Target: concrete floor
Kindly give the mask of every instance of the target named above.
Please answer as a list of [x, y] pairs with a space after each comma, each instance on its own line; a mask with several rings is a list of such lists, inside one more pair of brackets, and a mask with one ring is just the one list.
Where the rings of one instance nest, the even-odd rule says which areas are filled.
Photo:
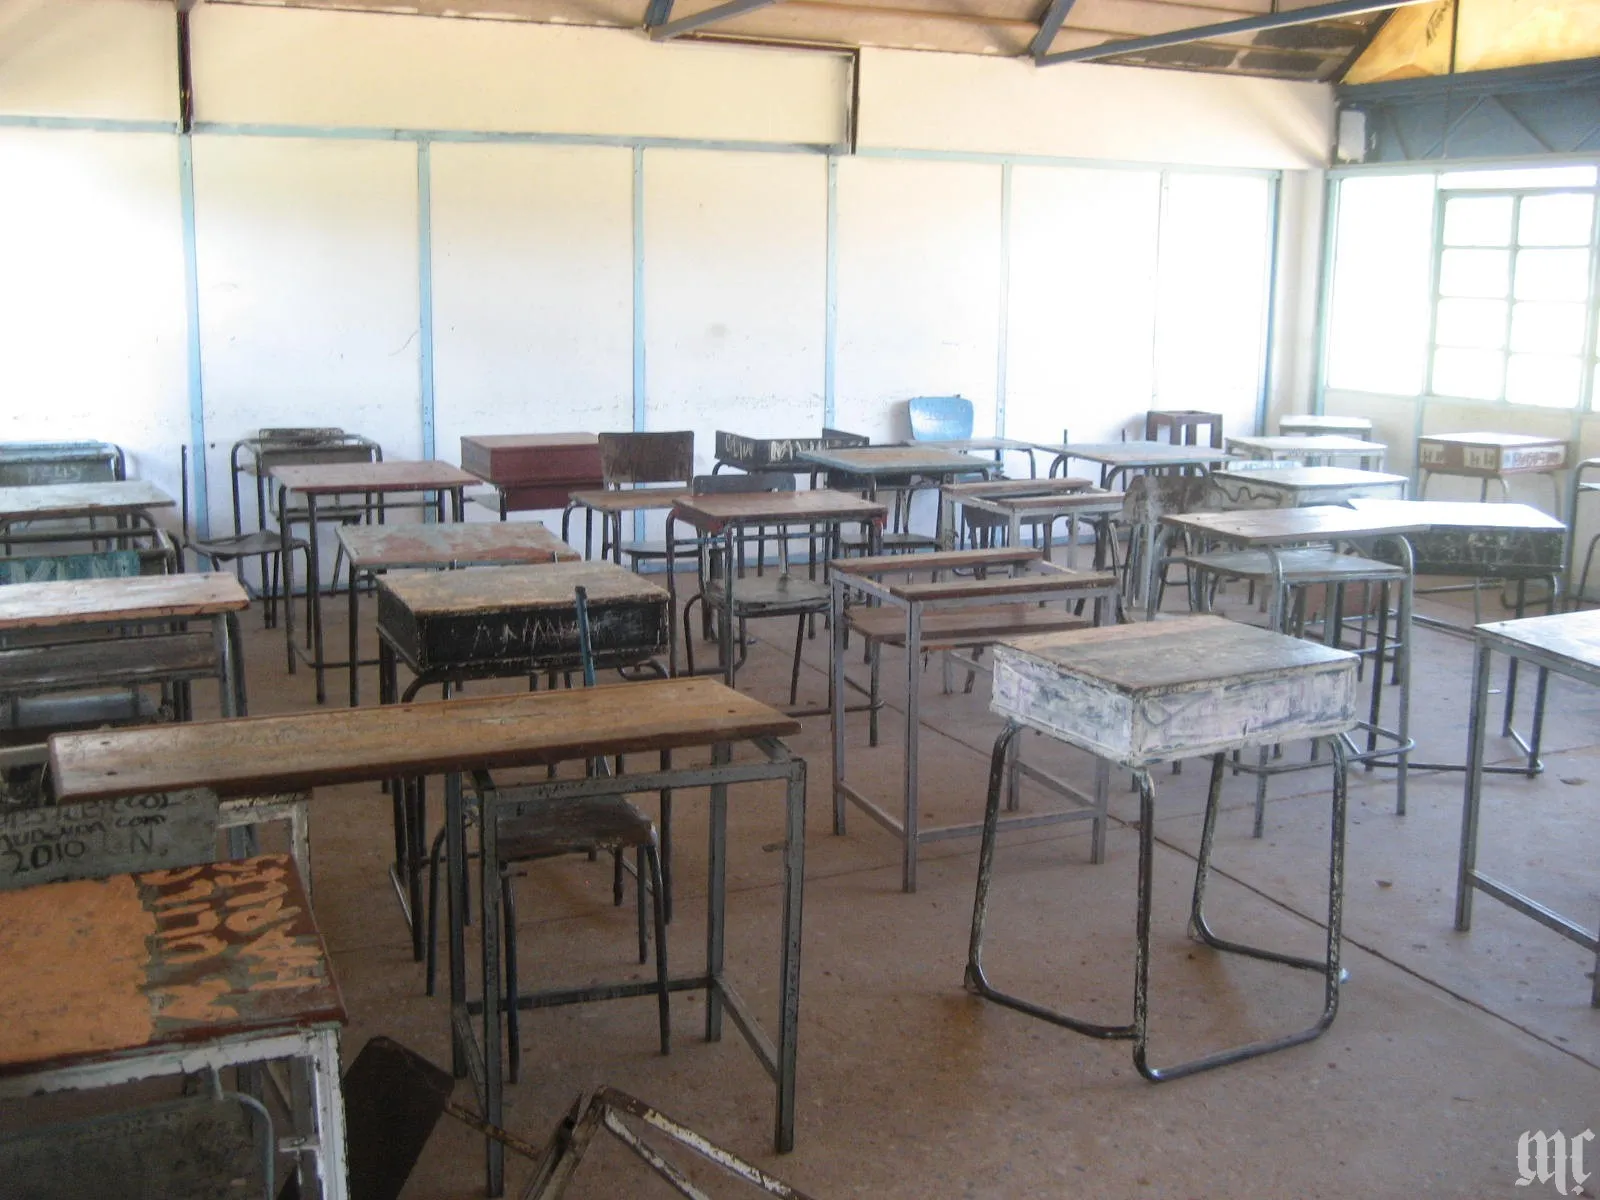
[[[831, 833], [827, 719], [813, 717], [790, 744], [810, 765], [797, 1150], [771, 1155], [772, 1088], [736, 1033], [706, 1045], [698, 996], [674, 995], [672, 1055], [657, 1054], [653, 1000], [623, 1001], [527, 1014], [523, 1082], [509, 1089], [508, 1127], [540, 1143], [581, 1090], [602, 1082], [635, 1094], [817, 1197], [1539, 1196], [1545, 1187], [1516, 1187], [1518, 1135], [1527, 1130], [1600, 1131], [1600, 1011], [1588, 1005], [1593, 956], [1483, 896], [1470, 934], [1452, 930], [1462, 775], [1414, 773], [1408, 817], [1395, 816], [1392, 771], [1353, 775], [1345, 930], [1349, 979], [1335, 1026], [1315, 1043], [1178, 1082], [1152, 1086], [1134, 1072], [1127, 1043], [1093, 1041], [972, 997], [961, 987], [977, 860], [975, 838], [924, 847], [919, 892], [901, 894], [898, 844], [855, 810], [846, 837]], [[1130, 1005], [1137, 804], [1124, 775], [1115, 781], [1107, 862], [1091, 866], [1084, 823], [1008, 835], [999, 854], [987, 965], [997, 985], [1110, 1021], [1125, 1020]], [[345, 1059], [380, 1032], [449, 1064], [445, 1002], [427, 998], [384, 872], [390, 844], [388, 800], [373, 785], [319, 791], [312, 809], [317, 909], [350, 1010]], [[1206, 775], [1200, 762], [1158, 777], [1158, 903], [1154, 924], [1152, 1060], [1159, 1063], [1310, 1024], [1321, 1004], [1317, 977], [1215, 953], [1186, 938], [1184, 925]], [[1600, 913], [1600, 884], [1593, 869], [1594, 797], [1600, 782], [1600, 696], [1559, 679], [1552, 686], [1544, 776], [1490, 779], [1480, 864], [1593, 927]], [[1327, 773], [1321, 769], [1274, 779], [1265, 839], [1249, 837], [1250, 778], [1228, 780], [1210, 904], [1222, 932], [1315, 954], [1326, 904]], [[635, 977], [631, 907], [611, 908], [608, 866], [572, 859], [530, 867], [520, 893], [525, 986]], [[729, 966], [759, 1011], [775, 1015], [782, 795], [772, 786], [732, 793]], [[983, 675], [971, 695], [942, 695], [936, 668], [922, 675], [924, 822], [978, 819], [994, 732]], [[1419, 629], [1412, 719], [1424, 761], [1463, 756], [1470, 642]], [[703, 940], [705, 794], [689, 792], [677, 800], [677, 917], [669, 936], [677, 969], [698, 959]], [[429, 1200], [481, 1195], [481, 1140], [447, 1117], [436, 1131], [404, 1195]], [[281, 640], [246, 618], [252, 712], [285, 712], [313, 704], [310, 673], [285, 676]], [[669, 1195], [614, 1141], [593, 1150], [570, 1196]], [[899, 793], [898, 709], [885, 715], [884, 745], [867, 749], [864, 714], [851, 718], [852, 771], [890, 804]], [[791, 627], [768, 623], [740, 688], [777, 703], [785, 697]], [[1028, 758], [1089, 787], [1088, 756], [1028, 735]], [[806, 643], [801, 699], [825, 700], [826, 640]], [[330, 646], [344, 646], [343, 601], [327, 606]], [[510, 1157], [507, 1194], [516, 1195], [527, 1164]], [[885, 669], [891, 700], [905, 672], [902, 659]], [[1049, 807], [1041, 791], [1024, 787], [1024, 808]], [[751, 1194], [740, 1185], [711, 1181], [714, 1195]], [[1492, 756], [1510, 760], [1515, 747], [1496, 738]], [[1424, 600], [1424, 611], [1464, 613]], [[328, 689], [342, 703], [343, 674]]]

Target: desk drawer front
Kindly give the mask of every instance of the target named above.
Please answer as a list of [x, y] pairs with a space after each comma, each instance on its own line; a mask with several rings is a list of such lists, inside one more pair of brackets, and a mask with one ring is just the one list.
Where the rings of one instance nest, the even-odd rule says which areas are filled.
[[[455, 614], [414, 614], [381, 589], [379, 595], [379, 626], [400, 654], [416, 670], [512, 675], [530, 671], [576, 669], [580, 664], [576, 607], [498, 610]], [[592, 601], [589, 608], [591, 641], [598, 668], [633, 663], [666, 652], [669, 624], [667, 598], [635, 599], [611, 603]]]
[[[570, 484], [569, 489], [602, 485], [602, 472], [599, 446], [593, 439], [569, 444], [515, 445], [485, 445], [476, 439], [465, 437], [461, 440], [462, 468], [492, 483], [503, 485]], [[566, 498], [563, 493], [557, 506], [564, 505]]]
[[1251, 678], [1180, 688], [1127, 692], [1059, 669], [1001, 646], [996, 648], [991, 706], [995, 712], [1123, 765], [1134, 767], [1246, 746], [1326, 735], [1351, 728], [1356, 721], [1355, 670], [1353, 660]]
[[1436, 529], [1411, 536], [1417, 574], [1475, 576], [1484, 578], [1546, 575], [1561, 572], [1564, 567], [1565, 532], [1561, 530]]
[[1547, 472], [1562, 469], [1567, 465], [1569, 446], [1564, 442], [1523, 446], [1476, 446], [1434, 441], [1424, 438], [1418, 442], [1418, 463], [1424, 469], [1464, 475], [1491, 477], [1508, 474]]

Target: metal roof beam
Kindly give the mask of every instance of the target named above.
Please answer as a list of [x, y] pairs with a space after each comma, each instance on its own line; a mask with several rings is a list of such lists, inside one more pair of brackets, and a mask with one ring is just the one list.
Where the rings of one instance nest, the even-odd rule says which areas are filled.
[[674, 0], [649, 0], [644, 19], [644, 26], [646, 30], [652, 30], [660, 26], [667, 24], [670, 18]]
[[1039, 25], [1038, 31], [1031, 44], [1029, 52], [1036, 60], [1047, 53], [1056, 36], [1077, 0], [1051, 0], [1050, 5]]
[[1091, 61], [1126, 54], [1137, 53], [1198, 41], [1283, 28], [1433, 2], [1433, 0], [1334, 0], [1332, 2], [1281, 12], [1139, 38], [1115, 40], [1084, 48], [1045, 54], [1034, 53], [1034, 62], [1041, 66], [1059, 63]]
[[680, 35], [716, 22], [730, 18], [771, 5], [778, 0], [729, 0], [704, 11], [650, 28], [649, 33], [652, 40], [660, 41], [669, 40]]

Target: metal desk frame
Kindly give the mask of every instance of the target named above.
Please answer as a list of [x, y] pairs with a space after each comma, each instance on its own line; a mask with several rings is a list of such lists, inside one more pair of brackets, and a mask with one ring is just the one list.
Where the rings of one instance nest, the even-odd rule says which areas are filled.
[[1583, 658], [1541, 647], [1520, 634], [1516, 626], [1542, 622], [1564, 622], [1587, 617], [1583, 624], [1595, 626], [1600, 614], [1576, 613], [1480, 625], [1476, 627], [1466, 780], [1464, 794], [1455, 919], [1455, 930], [1466, 933], [1471, 928], [1474, 891], [1481, 891], [1584, 948], [1596, 953], [1595, 969], [1591, 976], [1591, 1005], [1600, 1009], [1600, 932], [1591, 932], [1520, 891], [1477, 870], [1477, 859], [1485, 755], [1492, 654], [1497, 651], [1539, 666], [1541, 681], [1551, 671], [1594, 687], [1600, 686], [1600, 658]]
[[[874, 561], [846, 559], [830, 563], [832, 644], [830, 687], [830, 721], [833, 759], [832, 774], [833, 831], [845, 835], [847, 801], [854, 804], [901, 841], [903, 892], [916, 892], [919, 848], [921, 844], [978, 834], [984, 826], [972, 823], [923, 828], [919, 821], [920, 678], [922, 671], [922, 619], [929, 608], [991, 607], [1000, 602], [1094, 602], [1096, 625], [1116, 618], [1118, 590], [1114, 574], [1097, 584], [1092, 575], [1070, 590], [1046, 589], [1046, 581], [1059, 581], [1073, 573], [1040, 561], [1037, 552], [1017, 547], [1010, 565], [993, 563], [994, 552], [980, 551], [997, 571], [1011, 573], [1030, 564], [1048, 568], [1035, 589], [1019, 588], [1006, 594], [934, 599], [907, 598], [900, 589], [872, 576], [922, 570], [927, 556], [897, 556], [892, 566], [879, 559], [869, 572], [857, 565]], [[852, 592], [872, 603], [903, 609], [906, 621], [905, 650], [907, 664], [901, 818], [896, 818], [846, 779], [845, 693], [853, 684], [844, 673], [848, 626], [846, 607]], [[1018, 829], [1085, 819], [1092, 821], [1092, 862], [1103, 862], [1109, 775], [1098, 770], [1092, 797], [1040, 769], [1016, 762], [1017, 770], [1080, 806], [1069, 810], [1006, 818], [1006, 829]], [[875, 654], [872, 664], [875, 727], [879, 661]], [[1019, 800], [1014, 771], [1007, 806], [1015, 811]], [[963, 554], [953, 551], [932, 561], [942, 564]]]
[[[698, 974], [670, 978], [669, 991], [706, 991], [705, 1040], [721, 1041], [725, 1016], [732, 1021], [777, 1087], [773, 1148], [780, 1154], [793, 1150], [805, 839], [806, 765], [773, 736], [750, 739], [765, 761], [733, 764], [731, 742], [713, 743], [711, 765], [644, 773], [522, 783], [508, 789], [516, 805], [579, 798], [596, 798], [702, 786], [710, 789], [709, 872], [705, 968]], [[771, 780], [785, 783], [784, 891], [778, 1035], [775, 1043], [725, 973], [725, 933], [728, 785]], [[467, 997], [464, 919], [455, 885], [448, 888], [450, 985], [453, 1062], [456, 1077], [470, 1075], [485, 1121], [503, 1126], [502, 934], [498, 878], [492, 870], [480, 872], [481, 979], [494, 982], [477, 998]], [[521, 994], [518, 1008], [528, 1009], [655, 994], [655, 979]], [[457, 880], [466, 877], [465, 805], [461, 774], [446, 775], [447, 853]], [[480, 807], [480, 862], [497, 862], [497, 810], [504, 806], [489, 773], [477, 770], [472, 776]], [[486, 1140], [487, 1194], [498, 1197], [504, 1190], [504, 1146], [492, 1138]], [[472, 1017], [481, 1016], [481, 1041]]]

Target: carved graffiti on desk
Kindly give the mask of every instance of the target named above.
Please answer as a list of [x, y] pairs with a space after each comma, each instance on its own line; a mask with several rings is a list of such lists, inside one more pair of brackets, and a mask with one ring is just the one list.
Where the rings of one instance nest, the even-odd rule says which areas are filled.
[[0, 890], [205, 862], [215, 857], [219, 802], [214, 792], [201, 790], [149, 794], [72, 804], [0, 809]]

